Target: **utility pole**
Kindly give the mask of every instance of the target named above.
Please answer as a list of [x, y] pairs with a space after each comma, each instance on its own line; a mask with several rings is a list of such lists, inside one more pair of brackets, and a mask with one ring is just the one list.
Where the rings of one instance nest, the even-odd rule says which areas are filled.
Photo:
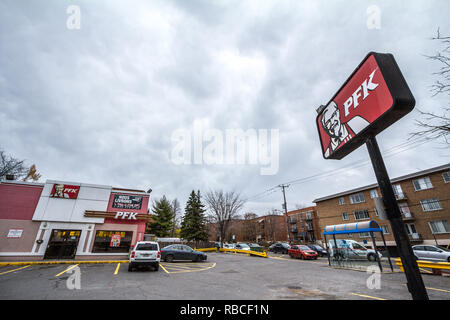
[[282, 189], [284, 202], [285, 217], [286, 221], [287, 232], [289, 243], [291, 243], [291, 239], [289, 227], [289, 224], [287, 210], [287, 206], [285, 192], [285, 188], [289, 187], [289, 185], [284, 184], [277, 186], [280, 187]]

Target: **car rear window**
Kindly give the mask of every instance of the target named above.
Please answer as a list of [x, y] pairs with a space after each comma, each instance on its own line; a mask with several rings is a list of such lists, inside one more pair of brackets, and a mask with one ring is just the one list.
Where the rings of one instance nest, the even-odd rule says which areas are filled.
[[136, 250], [143, 251], [158, 251], [158, 247], [157, 244], [153, 244], [150, 243], [146, 244], [138, 244], [138, 247], [137, 245]]

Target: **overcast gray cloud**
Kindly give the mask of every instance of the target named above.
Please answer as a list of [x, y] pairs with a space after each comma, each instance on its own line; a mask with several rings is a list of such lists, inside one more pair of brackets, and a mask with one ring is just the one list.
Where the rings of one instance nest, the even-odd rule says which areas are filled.
[[[436, 44], [429, 40], [440, 26], [442, 33], [450, 34], [448, 15], [450, 4], [444, 1], [206, 1], [59, 1], [3, 1], [0, 5], [0, 146], [10, 154], [36, 164], [44, 179], [59, 179], [134, 188], [153, 189], [153, 196], [177, 197], [183, 203], [193, 188], [204, 192], [212, 189], [237, 190], [247, 198], [282, 183], [343, 167], [360, 160], [368, 161], [368, 154], [364, 146], [341, 161], [323, 160], [315, 125], [316, 107], [327, 102], [369, 51], [393, 52], [421, 110], [437, 110], [446, 102], [444, 97], [431, 97], [430, 87], [435, 79], [432, 74], [438, 67], [422, 55], [436, 52]], [[213, 128], [280, 129], [280, 164], [278, 174], [270, 176], [260, 175], [260, 167], [255, 165], [176, 165], [171, 161], [172, 133], [179, 128], [192, 129], [196, 120]], [[371, 166], [367, 165], [292, 186], [287, 191], [288, 206], [293, 209], [296, 204], [311, 204], [312, 199], [376, 181]], [[450, 153], [435, 142], [431, 142], [385, 158], [385, 162], [392, 177], [447, 163]], [[378, 136], [380, 147], [385, 150], [405, 142], [413, 128], [418, 113], [414, 111]], [[281, 194], [280, 190], [248, 201], [246, 209], [262, 214], [273, 208], [281, 209]], [[66, 25], [68, 5], [79, 5], [81, 12], [81, 29], [69, 30]], [[367, 8], [376, 4], [381, 10], [381, 29], [369, 29]]]

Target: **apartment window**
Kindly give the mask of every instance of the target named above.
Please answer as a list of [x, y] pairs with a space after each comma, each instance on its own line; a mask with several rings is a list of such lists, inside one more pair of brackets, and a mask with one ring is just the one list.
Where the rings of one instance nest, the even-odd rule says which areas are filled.
[[302, 220], [302, 215], [300, 212], [298, 215], [298, 221], [301, 222]]
[[423, 211], [430, 211], [441, 210], [442, 208], [442, 207], [438, 199], [439, 198], [433, 198], [431, 199], [421, 200], [420, 202], [422, 206]]
[[383, 234], [389, 234], [389, 230], [387, 225], [381, 225], [382, 231], [383, 229]]
[[306, 219], [312, 219], [312, 212], [310, 211], [309, 210], [306, 214]]
[[362, 193], [357, 193], [359, 194], [350, 195], [350, 200], [351, 204], [361, 203], [365, 201], [364, 198], [364, 194]]
[[409, 218], [410, 216], [411, 218], [411, 214], [410, 209], [408, 205], [408, 204], [403, 202], [398, 204], [399, 206], [400, 211], [404, 216]]
[[344, 205], [345, 203], [345, 199], [346, 198], [342, 197], [340, 198], [339, 199], [339, 205]]
[[368, 232], [361, 232], [363, 233], [359, 233], [359, 237], [362, 238], [366, 238], [370, 237], [370, 233]]
[[450, 171], [446, 172], [442, 174], [445, 184], [446, 183], [450, 182]]
[[417, 179], [413, 181], [413, 186], [414, 184], [415, 191], [418, 191], [432, 188], [433, 186], [432, 185], [429, 177], [425, 177], [423, 178]]
[[359, 210], [361, 211], [356, 211], [354, 212], [355, 220], [361, 220], [370, 219], [370, 218], [368, 210]]
[[373, 200], [373, 198], [378, 198], [378, 193], [376, 189], [372, 189], [374, 190], [370, 190], [370, 196]]
[[345, 221], [349, 220], [349, 218], [348, 213], [342, 213], [342, 219]]
[[376, 208], [374, 208], [375, 215], [378, 216], [379, 216], [379, 214]]
[[290, 217], [290, 222], [295, 223], [296, 221], [295, 216], [292, 215], [288, 217]]
[[439, 221], [430, 221], [429, 224], [431, 230], [433, 234], [446, 233], [450, 233], [450, 225], [449, 225], [447, 220], [443, 220]]

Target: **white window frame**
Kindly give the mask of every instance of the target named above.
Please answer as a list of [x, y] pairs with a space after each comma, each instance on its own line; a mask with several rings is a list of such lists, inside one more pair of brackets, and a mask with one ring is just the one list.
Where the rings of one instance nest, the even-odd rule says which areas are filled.
[[338, 201], [339, 205], [345, 205], [345, 197], [340, 197]]
[[[429, 177], [427, 176], [428, 177], [424, 177], [417, 179], [413, 180], [413, 184], [415, 191], [420, 191], [429, 189], [433, 188], [433, 186]], [[419, 186], [419, 189], [417, 188], [416, 183], [417, 182]]]
[[370, 232], [366, 232], [362, 233], [359, 233], [359, 237], [362, 238], [370, 238], [371, 236], [370, 237]]
[[388, 225], [382, 225], [380, 226], [383, 231], [383, 234], [391, 234], [389, 233], [389, 229]]
[[[368, 211], [369, 210], [357, 210], [359, 211], [355, 211], [353, 212], [355, 220], [355, 221], [368, 220], [370, 219], [370, 215]], [[357, 218], [356, 213], [361, 213], [359, 212], [367, 213], [367, 217], [365, 218]]]
[[[347, 212], [343, 212], [345, 213], [342, 213], [342, 217], [343, 221], [348, 221], [349, 220], [349, 216]], [[347, 216], [346, 217], [346, 218], [343, 217]]]
[[[443, 209], [441, 204], [438, 198], [430, 198], [432, 199], [428, 199], [420, 200], [420, 203], [424, 212], [436, 211], [441, 210]], [[439, 208], [425, 209], [424, 204], [429, 205], [431, 204], [429, 203], [436, 204], [436, 202], [439, 206]]]
[[[450, 171], [446, 171], [448, 172], [445, 172], [442, 174], [444, 182], [446, 183], [450, 183]], [[446, 181], [446, 177], [447, 175], [448, 179]]]
[[[438, 220], [436, 221], [430, 221], [428, 222], [430, 229], [433, 235], [434, 234], [443, 234], [450, 233], [450, 225], [448, 224], [448, 220]], [[442, 232], [435, 232], [433, 229], [434, 223], [441, 223], [443, 227], [446, 231]], [[447, 228], [444, 226], [447, 225]]]
[[378, 218], [379, 215], [378, 211], [375, 207], [374, 209], [375, 214]]
[[370, 190], [370, 195], [371, 199], [376, 198], [378, 198], [378, 193], [377, 189], [374, 189]]
[[[361, 193], [354, 194], [349, 196], [350, 200], [350, 203], [353, 204], [364, 203], [365, 201], [364, 193], [360, 192]], [[355, 202], [353, 197], [357, 197], [358, 199], [359, 200]], [[361, 197], [362, 199], [362, 201], [358, 201], [360, 200]]]

